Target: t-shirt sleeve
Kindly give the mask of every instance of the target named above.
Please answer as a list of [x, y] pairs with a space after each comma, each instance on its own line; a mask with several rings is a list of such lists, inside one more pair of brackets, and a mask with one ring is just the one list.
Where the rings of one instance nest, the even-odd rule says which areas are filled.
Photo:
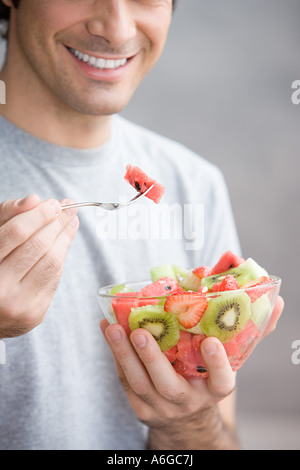
[[204, 206], [204, 229], [205, 237], [203, 253], [203, 261], [205, 265], [214, 265], [225, 251], [230, 250], [241, 256], [241, 248], [233, 213], [228, 189], [223, 175], [219, 169], [215, 167], [212, 177], [212, 181], [209, 199]]

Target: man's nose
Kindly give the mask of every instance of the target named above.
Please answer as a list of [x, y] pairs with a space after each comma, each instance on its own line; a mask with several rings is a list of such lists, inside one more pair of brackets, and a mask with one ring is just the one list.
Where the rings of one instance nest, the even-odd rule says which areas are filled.
[[127, 0], [96, 0], [93, 14], [87, 22], [87, 30], [92, 35], [102, 37], [112, 46], [116, 47], [121, 45], [134, 37], [136, 33], [136, 24], [133, 12], [133, 8]]

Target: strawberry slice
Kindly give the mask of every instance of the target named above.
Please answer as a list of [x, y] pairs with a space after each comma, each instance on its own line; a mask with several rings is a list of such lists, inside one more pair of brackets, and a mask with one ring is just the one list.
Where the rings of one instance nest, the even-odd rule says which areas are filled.
[[215, 283], [212, 287], [212, 291], [215, 292], [227, 291], [231, 290], [235, 290], [239, 289], [239, 285], [234, 276], [230, 275], [226, 275], [222, 281], [218, 283]]
[[207, 307], [208, 303], [206, 297], [197, 293], [192, 295], [188, 294], [175, 294], [168, 297], [164, 306], [165, 311], [169, 313], [176, 314], [179, 321], [184, 328], [188, 329], [193, 327], [197, 325], [202, 317]]

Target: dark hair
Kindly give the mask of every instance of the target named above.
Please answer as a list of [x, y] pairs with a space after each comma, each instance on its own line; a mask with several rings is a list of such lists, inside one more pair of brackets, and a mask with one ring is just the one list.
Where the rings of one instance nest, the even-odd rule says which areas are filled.
[[[7, 21], [9, 20], [10, 12], [10, 8], [8, 7], [0, 0], [0, 20], [4, 20]], [[15, 8], [18, 8], [20, 1], [21, 0], [12, 0], [13, 4]]]
[[[8, 21], [10, 16], [10, 8], [8, 7], [0, 0], [0, 21]], [[20, 3], [20, 0], [12, 0], [13, 4], [15, 8], [19, 8], [18, 7]], [[175, 6], [177, 2], [177, 0], [172, 0], [173, 9]]]

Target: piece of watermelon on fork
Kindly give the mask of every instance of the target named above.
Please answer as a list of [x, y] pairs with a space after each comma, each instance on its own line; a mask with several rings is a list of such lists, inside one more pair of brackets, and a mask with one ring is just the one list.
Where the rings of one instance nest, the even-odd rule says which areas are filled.
[[163, 195], [165, 191], [165, 187], [152, 178], [142, 171], [139, 167], [128, 164], [126, 167], [126, 173], [124, 177], [126, 181], [130, 183], [139, 193], [143, 193], [153, 185], [153, 187], [146, 196], [147, 197], [152, 200], [157, 204], [160, 202]]

